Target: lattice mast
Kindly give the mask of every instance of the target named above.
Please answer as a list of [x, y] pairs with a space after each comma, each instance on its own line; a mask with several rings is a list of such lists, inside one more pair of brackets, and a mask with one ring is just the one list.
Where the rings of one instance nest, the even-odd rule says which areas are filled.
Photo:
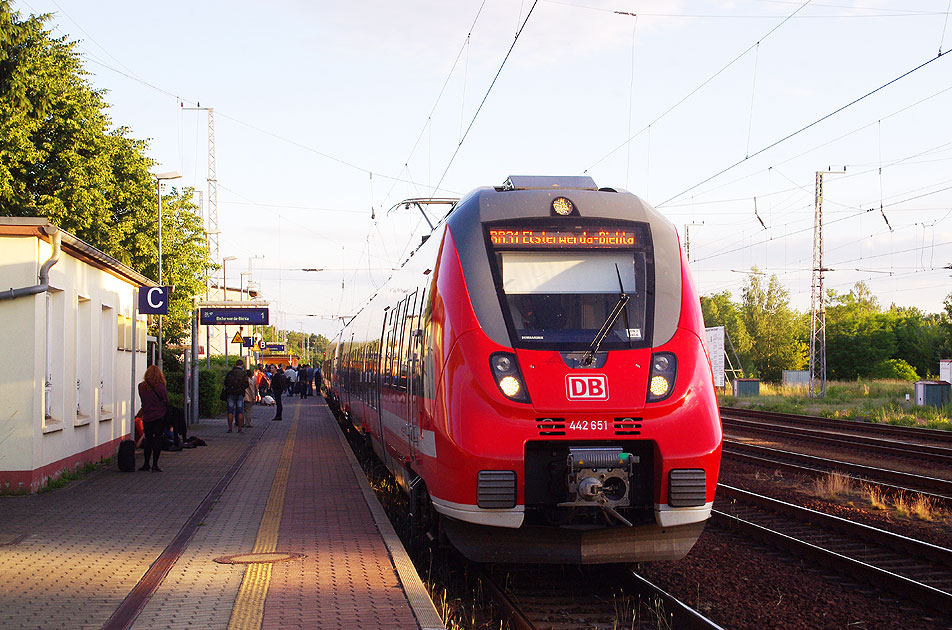
[[[824, 250], [823, 237], [822, 201], [823, 197], [823, 171], [816, 171], [815, 206], [811, 300], [811, 327], [809, 367], [810, 373], [809, 398], [825, 397], [826, 389], [826, 344], [825, 301], [823, 281], [823, 254]], [[816, 388], [819, 380], [819, 394]]]
[[209, 256], [209, 267], [214, 270], [215, 285], [219, 288], [223, 287], [219, 272], [220, 267], [219, 238], [220, 232], [217, 205], [217, 184], [215, 138], [214, 115], [214, 108], [197, 106], [198, 107], [182, 107], [186, 111], [207, 111], [208, 127], [208, 165], [207, 169], [208, 199], [207, 224], [206, 230], [208, 242]]
[[809, 394], [810, 398], [824, 398], [826, 393], [827, 377], [826, 328], [825, 307], [824, 272], [829, 271], [824, 265], [823, 210], [823, 174], [835, 174], [845, 172], [845, 167], [841, 170], [816, 171], [812, 285], [811, 290], [811, 328], [809, 369], [810, 373]]

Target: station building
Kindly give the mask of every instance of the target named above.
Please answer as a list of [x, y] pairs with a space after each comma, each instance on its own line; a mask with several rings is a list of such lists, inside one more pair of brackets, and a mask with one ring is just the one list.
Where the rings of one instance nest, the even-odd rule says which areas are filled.
[[0, 369], [0, 491], [35, 491], [65, 471], [114, 455], [122, 438], [129, 436], [138, 401], [135, 388], [146, 370], [146, 316], [137, 316], [133, 325], [133, 302], [137, 286], [155, 286], [154, 282], [43, 218], [0, 217], [0, 346], [5, 354]]

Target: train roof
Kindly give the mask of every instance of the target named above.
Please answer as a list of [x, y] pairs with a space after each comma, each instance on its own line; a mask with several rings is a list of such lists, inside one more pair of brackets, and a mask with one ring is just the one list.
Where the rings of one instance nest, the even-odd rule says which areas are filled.
[[676, 330], [681, 307], [682, 288], [680, 243], [674, 225], [659, 212], [635, 195], [625, 190], [610, 188], [598, 188], [589, 176], [510, 176], [503, 186], [477, 188], [466, 195], [453, 208], [445, 220], [455, 242], [476, 315], [484, 331], [498, 344], [508, 343], [508, 333], [500, 311], [495, 287], [491, 281], [482, 225], [512, 220], [553, 218], [552, 201], [559, 197], [569, 198], [575, 209], [572, 214], [583, 220], [613, 220], [641, 222], [648, 225], [655, 264], [653, 346], [661, 345], [672, 338]]

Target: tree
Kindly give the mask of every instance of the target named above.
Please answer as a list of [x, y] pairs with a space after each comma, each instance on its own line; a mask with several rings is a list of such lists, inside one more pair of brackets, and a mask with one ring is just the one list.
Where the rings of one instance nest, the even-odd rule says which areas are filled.
[[806, 346], [798, 337], [798, 315], [789, 305], [789, 294], [774, 274], [770, 277], [767, 287], [763, 286], [763, 274], [753, 267], [742, 290], [740, 317], [750, 338], [749, 358], [762, 379], [779, 382], [783, 369], [800, 369], [806, 364]]
[[940, 359], [949, 356], [950, 348], [949, 340], [942, 326], [940, 315], [926, 314], [914, 307], [899, 307], [892, 305], [890, 310], [895, 322], [893, 327], [897, 350], [894, 358], [907, 362], [917, 374], [923, 377], [937, 374]]
[[[157, 278], [158, 213], [155, 180], [148, 170], [153, 166], [146, 141], [133, 139], [127, 127], [112, 129], [102, 91], [94, 90], [88, 83], [74, 43], [51, 37], [44, 27], [48, 15], [33, 16], [23, 21], [6, 0], [0, 0], [0, 199], [0, 214], [15, 216], [42, 216], [148, 277]], [[200, 220], [196, 217], [190, 189], [180, 193], [175, 191], [164, 199], [163, 236], [163, 277], [178, 288], [171, 298], [169, 316], [164, 318], [166, 339], [174, 343], [187, 335], [191, 297], [204, 286], [206, 250]]]
[[860, 377], [872, 376], [876, 368], [892, 357], [897, 349], [890, 316], [881, 312], [878, 302], [861, 281], [848, 294], [837, 294], [831, 290], [829, 301], [831, 305], [827, 310], [827, 369], [831, 378], [841, 380], [854, 380]]
[[731, 340], [734, 349], [738, 352], [743, 365], [734, 367], [749, 370], [752, 366], [750, 360], [751, 340], [740, 312], [739, 306], [733, 302], [729, 291], [724, 291], [710, 296], [701, 296], [700, 300], [705, 326], [724, 326], [727, 337]]

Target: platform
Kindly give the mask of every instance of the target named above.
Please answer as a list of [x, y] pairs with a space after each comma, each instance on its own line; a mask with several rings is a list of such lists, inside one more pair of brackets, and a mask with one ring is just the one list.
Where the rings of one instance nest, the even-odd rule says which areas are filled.
[[159, 464], [163, 472], [121, 473], [112, 465], [64, 488], [30, 496], [0, 496], [0, 628], [102, 628], [106, 630], [168, 628], [248, 629], [269, 628], [382, 628], [431, 630], [444, 627], [425, 589], [324, 402], [316, 397], [285, 400], [283, 422], [272, 422], [273, 408], [255, 407], [251, 426], [242, 433], [226, 433], [225, 419], [203, 420], [189, 432], [207, 441], [208, 446], [162, 454]]

